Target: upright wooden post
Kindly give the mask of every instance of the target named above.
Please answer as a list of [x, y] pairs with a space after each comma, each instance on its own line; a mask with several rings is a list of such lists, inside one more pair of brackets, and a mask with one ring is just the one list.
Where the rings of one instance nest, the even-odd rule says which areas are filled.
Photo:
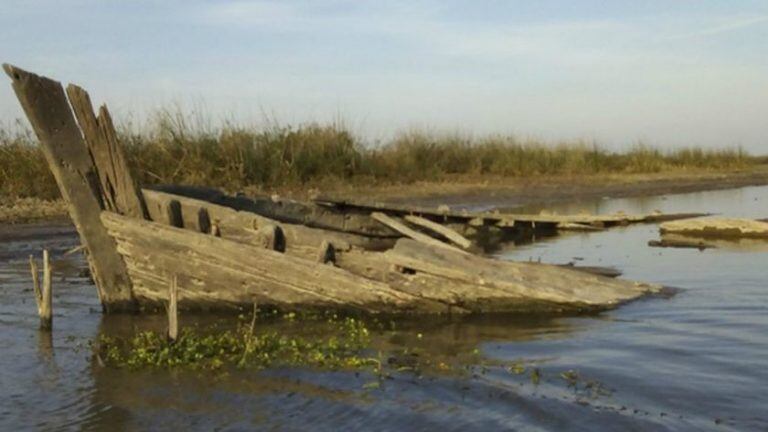
[[101, 223], [100, 214], [103, 208], [99, 177], [60, 83], [25, 71], [4, 63], [3, 69], [11, 77], [13, 88], [40, 142], [43, 153], [56, 180], [63, 198], [67, 201], [70, 215], [88, 252], [88, 261], [102, 304], [107, 312], [135, 308], [132, 292], [124, 261], [117, 251], [115, 242]]
[[168, 318], [168, 338], [172, 341], [176, 341], [178, 337], [178, 279], [177, 275], [173, 275], [169, 289]]
[[39, 273], [37, 265], [32, 254], [29, 258], [33, 284], [33, 289], [40, 321], [40, 328], [44, 330], [52, 330], [52, 279], [50, 259], [48, 250], [43, 250], [43, 280], [42, 287], [40, 286]]

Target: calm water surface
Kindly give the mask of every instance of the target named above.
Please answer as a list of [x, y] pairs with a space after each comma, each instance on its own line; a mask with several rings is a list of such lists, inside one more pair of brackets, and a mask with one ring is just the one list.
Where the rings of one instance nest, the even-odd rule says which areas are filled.
[[[0, 430], [118, 430], [188, 428], [228, 430], [269, 429], [281, 430], [404, 429], [434, 430], [768, 430], [768, 249], [754, 246], [709, 250], [649, 248], [646, 241], [658, 238], [657, 225], [639, 225], [598, 233], [565, 235], [497, 252], [506, 259], [613, 266], [623, 271], [626, 278], [650, 281], [681, 289], [675, 296], [648, 298], [599, 315], [566, 318], [490, 316], [454, 321], [399, 321], [396, 330], [375, 333], [373, 345], [386, 356], [408, 347], [423, 356], [459, 365], [461, 372], [427, 373], [396, 372], [378, 388], [365, 388], [372, 378], [368, 373], [322, 372], [305, 369], [275, 369], [264, 371], [233, 371], [225, 375], [200, 372], [131, 372], [100, 367], [91, 357], [86, 343], [100, 332], [118, 333], [137, 328], [163, 328], [160, 316], [102, 316], [94, 289], [80, 273], [85, 264], [78, 254], [63, 259], [62, 254], [79, 243], [70, 228], [48, 224], [41, 236], [39, 227], [31, 233], [17, 227], [0, 230]], [[768, 217], [768, 186], [735, 190], [635, 199], [598, 200], [548, 207], [560, 213], [577, 212], [711, 211], [749, 217]], [[39, 333], [26, 256], [49, 247], [57, 263], [54, 290], [54, 333]], [[233, 318], [183, 316], [182, 325], [226, 321]], [[285, 323], [285, 331], [301, 331], [302, 323]], [[535, 367], [541, 375], [537, 381], [530, 376]], [[523, 364], [525, 373], [510, 366]], [[525, 211], [540, 211], [533, 205]]]

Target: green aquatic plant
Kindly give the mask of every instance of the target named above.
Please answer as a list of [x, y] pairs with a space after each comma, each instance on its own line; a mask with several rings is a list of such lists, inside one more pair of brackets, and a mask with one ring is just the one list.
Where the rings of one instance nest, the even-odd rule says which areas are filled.
[[227, 366], [246, 368], [263, 368], [275, 366], [303, 366], [333, 369], [346, 368], [369, 368], [374, 371], [380, 368], [380, 360], [365, 356], [370, 340], [369, 330], [362, 321], [350, 317], [327, 320], [331, 328], [321, 337], [289, 335], [276, 331], [257, 331], [255, 318], [248, 324], [241, 323], [235, 330], [200, 329], [188, 327], [182, 329], [177, 339], [171, 342], [163, 332], [151, 331], [141, 331], [128, 338], [102, 335], [92, 344], [94, 355], [100, 364], [110, 367], [134, 369], [155, 368], [174, 368], [217, 369]]

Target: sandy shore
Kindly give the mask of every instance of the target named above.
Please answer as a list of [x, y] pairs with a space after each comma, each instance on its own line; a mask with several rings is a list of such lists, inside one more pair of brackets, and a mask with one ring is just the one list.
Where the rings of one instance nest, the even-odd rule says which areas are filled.
[[[466, 179], [437, 183], [419, 183], [404, 185], [365, 186], [349, 185], [327, 186], [320, 190], [313, 188], [278, 190], [281, 195], [304, 199], [319, 193], [328, 196], [406, 203], [415, 203], [426, 206], [445, 204], [454, 205], [473, 205], [477, 204], [501, 206], [506, 208], [531, 204], [550, 204], [597, 197], [618, 197], [647, 196], [735, 188], [768, 184], [768, 165], [741, 171], [701, 172], [669, 172], [654, 174], [613, 174], [570, 177], [566, 176], [528, 179], [512, 178], [485, 178], [475, 181]], [[27, 198], [18, 200], [8, 200], [0, 204], [0, 223], [5, 224], [30, 222], [66, 217], [66, 205], [62, 200], [48, 201]]]

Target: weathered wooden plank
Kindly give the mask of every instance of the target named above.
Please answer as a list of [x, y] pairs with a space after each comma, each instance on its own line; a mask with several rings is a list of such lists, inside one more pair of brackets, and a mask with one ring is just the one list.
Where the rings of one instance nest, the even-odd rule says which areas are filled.
[[313, 201], [319, 205], [340, 210], [380, 212], [389, 215], [417, 215], [434, 221], [447, 222], [460, 222], [476, 225], [491, 224], [504, 228], [515, 228], [516, 223], [535, 224], [539, 228], [556, 228], [559, 223], [596, 224], [601, 224], [605, 226], [612, 226], [630, 223], [655, 222], [688, 218], [706, 215], [689, 213], [673, 214], [651, 213], [652, 214], [630, 215], [619, 213], [608, 215], [571, 215], [506, 213], [497, 211], [489, 211], [479, 212], [464, 210], [457, 211], [443, 208], [432, 208], [355, 200], [341, 199], [330, 197], [320, 197]]
[[335, 249], [331, 243], [326, 240], [325, 239], [318, 249], [316, 260], [323, 264], [331, 263], [331, 264], [335, 263], [336, 259]]
[[718, 217], [716, 218], [708, 218], [688, 219], [671, 222], [666, 222], [660, 225], [660, 232], [663, 234], [679, 234], [702, 237], [727, 238], [761, 238], [768, 239], [768, 222], [751, 219], [737, 218], [726, 218]]
[[429, 236], [416, 231], [408, 227], [404, 224], [395, 219], [380, 212], [372, 212], [371, 217], [376, 220], [409, 238], [428, 245], [454, 250], [460, 253], [466, 253], [446, 243], [444, 243]]
[[371, 219], [367, 212], [341, 212], [309, 202], [303, 202], [275, 196], [270, 197], [264, 196], [247, 197], [242, 195], [234, 196], [226, 195], [215, 189], [200, 187], [165, 185], [156, 190], [195, 199], [202, 200], [241, 211], [256, 213], [278, 222], [293, 224], [332, 231], [342, 232], [372, 237], [399, 237], [398, 233], [383, 225]]
[[325, 230], [287, 223], [280, 223], [276, 221], [248, 211], [240, 211], [205, 201], [153, 190], [144, 189], [143, 193], [149, 212], [151, 220], [166, 223], [163, 211], [167, 201], [176, 200], [181, 204], [181, 212], [185, 227], [195, 227], [198, 213], [202, 207], [208, 212], [210, 223], [218, 227], [221, 238], [240, 239], [246, 242], [250, 241], [257, 242], [259, 238], [254, 231], [265, 225], [279, 225], [283, 230], [285, 236], [286, 252], [290, 255], [293, 250], [305, 248], [314, 251], [326, 240], [332, 243], [337, 250], [346, 250], [352, 246], [356, 246], [368, 249], [384, 249], [394, 244], [392, 239], [381, 239]]
[[168, 338], [172, 341], [176, 341], [178, 337], [178, 275], [172, 275], [169, 291], [168, 310]]
[[[305, 306], [330, 306], [358, 309], [373, 312], [401, 312], [416, 311], [424, 313], [445, 312], [445, 305], [395, 290], [383, 283], [364, 278], [338, 268], [284, 254], [271, 250], [243, 244], [212, 236], [146, 221], [128, 218], [104, 211], [101, 216], [104, 224], [120, 245], [120, 250], [133, 261], [154, 265], [159, 273], [174, 272], [196, 278], [202, 284], [227, 282], [227, 288], [221, 287], [240, 304], [252, 305], [256, 295], [265, 300], [258, 303], [298, 307]], [[205, 300], [202, 290], [185, 284], [181, 301], [193, 302], [199, 297]]]
[[106, 106], [102, 106], [97, 119], [88, 93], [80, 87], [70, 84], [66, 90], [75, 115], [82, 131], [87, 146], [95, 164], [101, 184], [101, 194], [105, 209], [118, 213], [139, 218], [147, 218], [146, 209], [138, 188], [128, 167], [127, 162]]
[[415, 215], [407, 215], [403, 218], [409, 222], [434, 232], [444, 237], [462, 248], [467, 249], [472, 246], [472, 242], [457, 232], [443, 225]]
[[636, 298], [646, 293], [660, 290], [659, 286], [602, 277], [574, 270], [543, 264], [532, 264], [494, 260], [442, 248], [433, 247], [408, 239], [400, 239], [393, 249], [382, 254], [382, 258], [392, 264], [416, 271], [500, 289], [511, 295], [517, 295], [529, 299], [568, 305], [590, 305], [606, 307]]
[[102, 304], [107, 311], [129, 309], [133, 307], [130, 283], [122, 257], [117, 253], [114, 240], [109, 236], [100, 221], [100, 213], [102, 209], [98, 176], [79, 129], [66, 98], [64, 90], [60, 83], [25, 71], [5, 63], [4, 69], [11, 78], [14, 90], [40, 142], [43, 153], [56, 180], [63, 198], [67, 201], [70, 215], [88, 252], [88, 261]]

